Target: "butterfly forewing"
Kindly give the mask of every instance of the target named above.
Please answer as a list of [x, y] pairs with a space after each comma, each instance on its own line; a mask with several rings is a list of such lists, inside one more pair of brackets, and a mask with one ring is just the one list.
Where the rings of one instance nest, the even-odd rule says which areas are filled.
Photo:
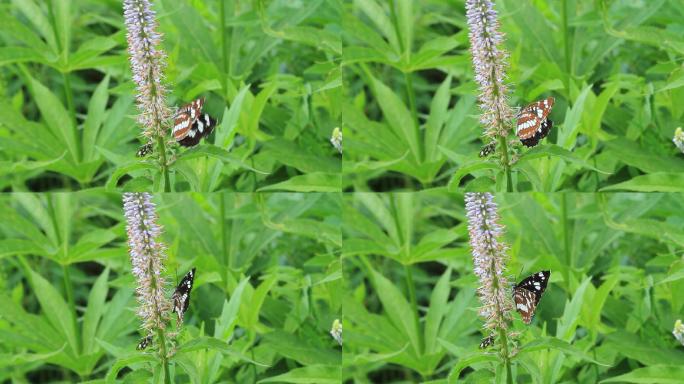
[[513, 287], [513, 296], [516, 309], [521, 315], [523, 320], [527, 325], [531, 322], [541, 297], [547, 286], [550, 275], [550, 271], [540, 271], [524, 279], [519, 283]]
[[200, 116], [200, 118], [196, 119], [188, 131], [183, 138], [177, 139], [178, 143], [183, 146], [190, 147], [197, 145], [202, 138], [208, 136], [212, 132], [214, 127], [216, 123], [209, 115], [205, 113]]
[[177, 313], [178, 320], [178, 324], [182, 324], [184, 315], [188, 308], [190, 300], [190, 294], [194, 284], [195, 268], [192, 268], [183, 278], [176, 288], [172, 296], [173, 304], [173, 313]]

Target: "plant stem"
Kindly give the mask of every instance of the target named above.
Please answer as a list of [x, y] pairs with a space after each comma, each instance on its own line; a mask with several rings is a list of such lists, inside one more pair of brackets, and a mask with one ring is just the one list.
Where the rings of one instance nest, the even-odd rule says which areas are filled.
[[166, 157], [164, 137], [162, 136], [157, 136], [157, 148], [159, 155], [159, 161], [161, 170], [163, 174], [164, 180], [164, 192], [171, 192], [171, 188], [169, 175]]
[[574, 267], [572, 258], [569, 222], [567, 208], [567, 193], [560, 193], [561, 203], [562, 227], [563, 234], [565, 260], [566, 264], [566, 268], [563, 268], [564, 271], [566, 284], [570, 284], [569, 277], [570, 272]]
[[82, 158], [81, 141], [78, 135], [77, 122], [75, 112], [75, 108], [73, 100], [73, 92], [71, 86], [70, 77], [69, 73], [62, 72], [63, 77], [65, 96], [70, 117], [73, 127], [72, 131], [76, 147], [77, 153], [73, 154], [76, 161], [80, 161]]
[[[511, 366], [508, 348], [506, 330], [502, 327], [498, 327], [498, 338], [501, 349], [500, 349], [502, 358], [507, 372], [506, 379], [507, 384], [511, 384], [513, 383]], [[493, 279], [493, 289], [495, 292], [499, 290], [499, 286], [498, 285], [499, 281], [496, 277]], [[497, 300], [496, 309], [496, 313], [502, 313], [502, 309]], [[495, 263], [493, 259], [491, 262], [491, 271], [495, 271]]]
[[564, 55], [564, 60], [567, 84], [566, 85], [566, 89], [570, 89], [569, 85], [570, 79], [572, 75], [571, 56], [571, 45], [572, 43], [568, 26], [568, 5], [567, 0], [562, 0], [561, 5], [561, 9], [562, 29], [563, 33]]
[[410, 302], [412, 309], [414, 320], [414, 324], [419, 343], [418, 347], [419, 349], [418, 354], [421, 355], [424, 350], [424, 345], [423, 336], [420, 331], [418, 310], [416, 296], [415, 291], [415, 287], [412, 275], [411, 267], [408, 265], [404, 265]]
[[72, 315], [72, 325], [74, 329], [76, 340], [77, 346], [76, 344], [77, 351], [74, 351], [78, 354], [82, 350], [81, 341], [81, 332], [79, 332], [77, 320], [77, 315], [73, 290], [73, 287], [70, 276], [69, 267], [67, 264], [62, 266], [64, 286], [70, 311], [71, 311]]
[[498, 147], [500, 152], [501, 160], [502, 165], [503, 163], [504, 170], [506, 177], [506, 192], [513, 192], [513, 186], [511, 176], [510, 166], [509, 162], [507, 145], [506, 136], [498, 136]]
[[[413, 122], [414, 130], [414, 135], [417, 143], [422, 143], [420, 132], [420, 128], [419, 124], [415, 99], [415, 94], [412, 81], [412, 77], [411, 73], [404, 72], [404, 74], [406, 85], [406, 90]], [[423, 146], [422, 144], [418, 146], [417, 160], [420, 164], [423, 160]]]
[[[156, 330], [159, 349], [159, 357], [160, 357], [164, 372], [164, 384], [171, 384], [170, 377], [166, 348], [164, 331], [161, 327], [157, 327]], [[151, 288], [154, 292], [157, 288], [157, 279], [154, 273], [150, 273], [151, 283]], [[148, 271], [153, 271], [152, 260], [149, 261]], [[155, 297], [155, 307], [158, 312], [159, 309], [159, 304], [156, 300], [156, 294]], [[158, 313], [157, 316], [162, 317], [161, 313]]]

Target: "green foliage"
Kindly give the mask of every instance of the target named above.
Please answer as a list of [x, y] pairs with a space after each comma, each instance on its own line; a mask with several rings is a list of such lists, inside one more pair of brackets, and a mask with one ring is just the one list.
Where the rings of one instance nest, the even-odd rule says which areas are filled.
[[[550, 284], [540, 303], [532, 325], [526, 326], [516, 313], [512, 331], [520, 333], [514, 342], [513, 382], [553, 383], [558, 382], [674, 382], [680, 371], [667, 369], [684, 364], [684, 353], [672, 334], [672, 327], [684, 307], [680, 293], [684, 279], [681, 256], [683, 221], [670, 213], [684, 210], [683, 196], [656, 194], [497, 194], [502, 223], [506, 226], [506, 242], [511, 246], [508, 273], [513, 281], [544, 268], [552, 271]], [[344, 197], [343, 258], [345, 278], [344, 311], [344, 379], [356, 382], [439, 382], [504, 380], [505, 372], [496, 352], [478, 349], [481, 338], [488, 336], [478, 316], [477, 281], [473, 271], [462, 197], [442, 192], [427, 191], [408, 194], [355, 194]]]
[[155, 1], [168, 66], [164, 76], [171, 92], [168, 102], [178, 106], [202, 95], [208, 99], [204, 110], [220, 121], [216, 131], [197, 148], [186, 150], [174, 145], [170, 154], [171, 185], [165, 187], [155, 153], [142, 160], [135, 157], [141, 131], [134, 117], [139, 113], [133, 101], [136, 93], [131, 77], [121, 2], [93, 0], [22, 0], [0, 3], [0, 108], [1, 188], [7, 190], [67, 190], [106, 186], [108, 190], [249, 191], [267, 187], [271, 190], [314, 191], [340, 190], [339, 179], [329, 179], [321, 185], [319, 176], [340, 172], [342, 160], [328, 141], [334, 128], [340, 126], [341, 73], [338, 65], [341, 52], [338, 23], [340, 6], [336, 1], [319, 1], [295, 4], [287, 1]]
[[[646, 4], [623, 1], [564, 1], [502, 0], [494, 2], [506, 38], [504, 48], [510, 53], [507, 82], [512, 86], [511, 104], [520, 107], [543, 97], [554, 96], [557, 101], [549, 117], [555, 122], [550, 134], [537, 148], [528, 149], [519, 144], [508, 155], [513, 159], [511, 184], [514, 191], [605, 190], [640, 191], [683, 191], [684, 182], [679, 175], [684, 168], [682, 156], [672, 143], [673, 134], [684, 113], [684, 99], [681, 60], [684, 50], [681, 23], [684, 7], [681, 2], [655, 1]], [[476, 99], [479, 92], [474, 81], [463, 1], [405, 1], [355, 0], [347, 2], [343, 17], [343, 68], [347, 87], [343, 118], [345, 131], [344, 187], [359, 190], [407, 190], [446, 185], [450, 191], [475, 190], [507, 190], [507, 182], [498, 155], [483, 160], [477, 155], [484, 144]], [[508, 140], [517, 141], [511, 128]]]
[[[168, 249], [167, 278], [172, 283], [193, 266], [197, 268], [195, 286], [184, 326], [175, 338], [171, 360], [173, 375], [178, 382], [253, 382], [262, 380], [283, 382], [339, 380], [340, 348], [328, 333], [334, 320], [341, 317], [342, 304], [339, 221], [340, 199], [336, 194], [241, 194], [166, 194], [155, 198]], [[135, 315], [136, 304], [120, 195], [90, 192], [77, 194], [13, 195], [0, 198], [0, 209], [9, 213], [0, 225], [1, 259], [0, 305], [4, 308], [0, 317], [0, 381], [103, 380], [111, 382], [123, 379], [133, 381], [159, 374], [159, 362], [151, 346], [144, 352], [134, 350], [139, 340], [140, 321]]]

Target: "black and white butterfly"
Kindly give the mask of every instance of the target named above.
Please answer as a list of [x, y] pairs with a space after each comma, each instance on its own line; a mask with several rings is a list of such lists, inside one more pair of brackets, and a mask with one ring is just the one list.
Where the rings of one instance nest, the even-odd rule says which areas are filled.
[[190, 300], [190, 295], [194, 282], [195, 272], [195, 268], [192, 268], [183, 278], [176, 288], [172, 296], [173, 304], [173, 308], [172, 313], [177, 313], [178, 321], [178, 325], [182, 324], [184, 315], [188, 308]]
[[550, 275], [550, 271], [540, 271], [524, 279], [519, 283], [513, 286], [513, 297], [517, 311], [521, 314], [522, 319], [524, 323], [529, 324], [534, 316], [537, 306], [547, 286]]
[[144, 350], [149, 345], [150, 345], [153, 339], [153, 337], [152, 335], [148, 335], [148, 336], [142, 339], [139, 343], [136, 348], [138, 350]]
[[174, 122], [173, 135], [176, 141], [181, 145], [187, 147], [191, 147], [197, 145], [202, 138], [208, 136], [216, 125], [216, 121], [207, 114], [202, 112], [203, 105], [205, 100], [204, 98], [198, 98], [190, 103], [186, 104], [177, 111], [174, 117]]
[[480, 349], [485, 349], [492, 345], [494, 341], [495, 337], [493, 334], [483, 339], [482, 340], [479, 346]]
[[153, 147], [152, 143], [147, 143], [139, 148], [135, 155], [138, 157], [144, 157], [150, 153], [153, 152]]
[[488, 156], [494, 152], [496, 148], [496, 143], [497, 142], [493, 141], [482, 147], [479, 153], [479, 158], [483, 158]]

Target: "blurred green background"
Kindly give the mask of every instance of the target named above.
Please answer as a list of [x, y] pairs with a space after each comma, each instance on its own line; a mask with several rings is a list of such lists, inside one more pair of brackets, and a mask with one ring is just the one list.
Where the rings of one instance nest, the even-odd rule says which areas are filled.
[[[539, 270], [551, 270], [550, 282], [539, 304], [532, 325], [526, 326], [515, 312], [512, 331], [520, 333], [513, 350], [513, 382], [545, 383], [650, 382], [676, 382], [683, 376], [684, 348], [672, 335], [675, 320], [684, 316], [684, 217], [684, 194], [549, 194], [496, 194], [501, 221], [506, 227], [505, 240], [510, 247], [507, 274], [512, 284]], [[438, 192], [426, 192], [385, 194], [361, 193], [345, 196], [343, 233], [344, 303], [344, 380], [355, 383], [374, 382], [498, 382], [505, 376], [499, 356], [492, 350], [479, 350], [480, 339], [489, 336], [476, 312], [480, 305], [475, 290], [480, 285], [474, 273], [462, 196]]]
[[[333, 194], [277, 194], [165, 194], [154, 197], [168, 250], [166, 269], [169, 293], [192, 266], [197, 268], [190, 306], [171, 361], [175, 382], [198, 383], [221, 382], [276, 382], [292, 378], [307, 378], [314, 382], [339, 381], [341, 349], [328, 333], [334, 320], [341, 317], [340, 217], [340, 197]], [[63, 194], [16, 194], [0, 196], [0, 209], [5, 213], [0, 224], [0, 350], [0, 382], [104, 382], [105, 376], [131, 382], [148, 382], [159, 365], [153, 354], [134, 350], [141, 336], [139, 319], [136, 315], [135, 284], [131, 269], [120, 194], [87, 192]]]
[[[510, 106], [519, 107], [552, 95], [557, 100], [549, 117], [555, 122], [549, 136], [535, 149], [518, 148], [513, 151], [513, 191], [586, 191], [609, 190], [642, 191], [684, 191], [684, 158], [671, 141], [684, 113], [684, 71], [681, 64], [684, 56], [684, 1], [581, 0], [575, 1], [499, 0], [494, 2], [505, 38], [502, 48], [510, 54], [506, 81], [510, 88]], [[474, 190], [505, 191], [506, 183], [497, 158], [481, 159], [477, 156], [484, 143], [476, 98], [480, 91], [475, 83], [464, 0], [387, 1], [377, 0], [349, 0], [343, 16], [343, 70], [347, 96], [344, 100], [345, 145], [343, 186], [346, 190], [367, 191], [411, 190], [447, 186], [451, 191]], [[517, 142], [512, 125], [508, 139]]]
[[[227, 1], [158, 0], [153, 2], [168, 62], [164, 79], [169, 89], [168, 104], [178, 107], [201, 96], [207, 99], [204, 109], [220, 123], [214, 133], [199, 146], [189, 150], [174, 149], [171, 171], [173, 191], [257, 190], [324, 191], [339, 189], [340, 156], [328, 141], [334, 128], [340, 126], [341, 76], [340, 72], [339, 5], [336, 1], [233, 0]], [[122, 0], [2, 0], [0, 8], [0, 191], [78, 190], [104, 186], [111, 190], [161, 190], [159, 168], [151, 154], [145, 161], [135, 157], [136, 149], [143, 143], [135, 117], [139, 113], [134, 103], [136, 91], [130, 74]]]

